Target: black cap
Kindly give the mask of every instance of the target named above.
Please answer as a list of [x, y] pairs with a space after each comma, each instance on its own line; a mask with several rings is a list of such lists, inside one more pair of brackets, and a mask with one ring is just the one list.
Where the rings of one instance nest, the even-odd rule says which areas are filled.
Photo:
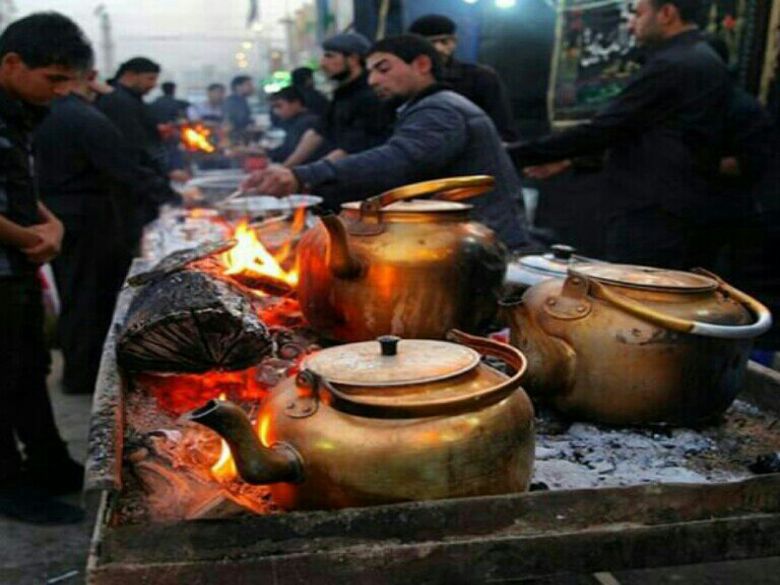
[[438, 14], [429, 14], [416, 19], [409, 27], [409, 32], [428, 37], [447, 35], [454, 35], [457, 28], [455, 22], [446, 16]]
[[322, 46], [324, 50], [340, 52], [346, 54], [356, 54], [363, 57], [367, 54], [371, 46], [370, 41], [360, 33], [352, 32], [336, 34], [323, 42]]

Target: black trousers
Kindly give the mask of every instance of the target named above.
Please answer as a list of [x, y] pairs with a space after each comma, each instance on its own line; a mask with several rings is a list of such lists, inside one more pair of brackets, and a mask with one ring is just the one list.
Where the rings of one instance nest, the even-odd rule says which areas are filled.
[[77, 230], [66, 230], [61, 253], [52, 263], [58, 290], [61, 300], [61, 311], [58, 323], [58, 337], [64, 360], [63, 382], [69, 391], [81, 393], [92, 393], [98, 372], [104, 341], [110, 325], [116, 299], [131, 260], [129, 253], [119, 240], [113, 222], [107, 220], [103, 224], [92, 222]]
[[50, 362], [44, 336], [44, 313], [40, 284], [35, 274], [0, 279], [0, 479], [13, 476], [19, 469], [22, 458], [17, 447], [16, 438], [22, 443], [26, 458], [39, 461], [56, 460], [67, 454], [65, 444], [61, 439], [55, 422], [46, 383]]

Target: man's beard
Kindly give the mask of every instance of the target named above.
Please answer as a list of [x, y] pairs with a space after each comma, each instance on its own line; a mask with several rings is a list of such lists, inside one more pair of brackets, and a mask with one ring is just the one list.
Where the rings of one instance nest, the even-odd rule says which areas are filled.
[[350, 71], [348, 67], [345, 66], [342, 70], [334, 74], [330, 75], [330, 79], [338, 82], [342, 82], [348, 79], [350, 75]]

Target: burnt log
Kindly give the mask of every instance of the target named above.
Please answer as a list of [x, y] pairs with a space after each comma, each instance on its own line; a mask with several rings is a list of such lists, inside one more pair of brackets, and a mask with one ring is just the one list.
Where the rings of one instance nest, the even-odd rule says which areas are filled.
[[138, 291], [129, 308], [126, 319], [118, 335], [117, 348], [117, 362], [128, 371], [199, 373], [211, 370], [241, 370], [256, 364], [272, 351], [273, 343], [267, 327], [258, 317], [250, 295], [234, 285], [199, 270], [184, 269], [166, 274], [161, 274]]

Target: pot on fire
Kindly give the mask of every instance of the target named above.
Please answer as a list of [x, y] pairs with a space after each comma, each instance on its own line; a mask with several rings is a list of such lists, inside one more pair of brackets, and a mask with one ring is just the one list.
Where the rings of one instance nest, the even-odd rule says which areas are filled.
[[[519, 492], [528, 489], [534, 454], [533, 407], [519, 383], [527, 365], [523, 354], [508, 345], [454, 331], [449, 336], [458, 343], [435, 340], [403, 340], [389, 335], [374, 341], [335, 346], [307, 357], [298, 376], [279, 384], [260, 408], [257, 433], [240, 407], [227, 402], [211, 401], [189, 415], [190, 419], [216, 430], [228, 443], [240, 476], [249, 483], [269, 484], [275, 501], [284, 508], [338, 508], [408, 501]], [[481, 362], [481, 354], [500, 358], [515, 371], [509, 376]]]
[[[303, 235], [298, 248], [299, 283], [297, 289], [302, 311], [313, 327], [325, 337], [342, 341], [364, 341], [389, 333], [410, 338], [443, 339], [447, 331], [454, 328], [475, 332], [495, 315], [498, 297], [506, 267], [505, 249], [489, 228], [468, 218], [471, 206], [457, 201], [490, 191], [495, 183], [491, 176], [471, 176], [429, 181], [395, 189], [364, 201], [344, 204], [340, 215], [323, 216], [320, 224]], [[435, 200], [408, 200], [433, 194]]]
[[570, 267], [566, 280], [547, 280], [528, 289], [521, 298], [502, 301], [507, 319], [511, 322], [512, 343], [527, 355], [529, 366], [525, 384], [531, 394], [572, 418], [616, 424], [666, 423], [693, 424], [716, 417], [731, 404], [741, 384], [753, 339], [771, 326], [771, 314], [759, 302], [703, 270], [684, 272], [637, 266], [609, 264], [590, 264]]

